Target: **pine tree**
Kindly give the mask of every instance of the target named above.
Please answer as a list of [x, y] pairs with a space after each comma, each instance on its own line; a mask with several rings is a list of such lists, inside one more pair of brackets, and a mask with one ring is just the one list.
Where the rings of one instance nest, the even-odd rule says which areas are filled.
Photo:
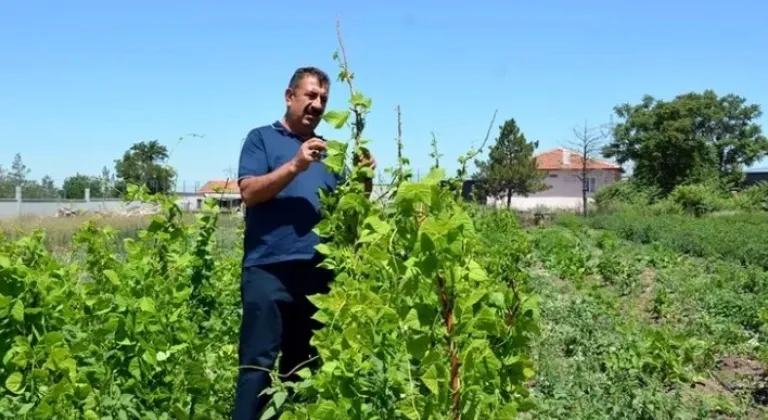
[[537, 170], [536, 160], [533, 155], [538, 145], [538, 141], [528, 142], [525, 136], [520, 130], [514, 119], [508, 119], [500, 128], [500, 133], [494, 145], [490, 149], [488, 161], [475, 161], [478, 171], [475, 177], [480, 183], [479, 187], [484, 195], [505, 196], [508, 209], [511, 205], [511, 199], [513, 195], [527, 196], [533, 193], [546, 190], [550, 187], [542, 180], [548, 175]]

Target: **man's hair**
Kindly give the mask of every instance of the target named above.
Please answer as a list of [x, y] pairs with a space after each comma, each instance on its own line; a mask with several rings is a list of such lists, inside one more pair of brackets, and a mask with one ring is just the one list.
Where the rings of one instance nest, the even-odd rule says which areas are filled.
[[308, 76], [313, 76], [317, 78], [321, 85], [325, 87], [330, 85], [330, 80], [328, 75], [322, 70], [316, 67], [309, 66], [307, 67], [301, 67], [296, 70], [293, 74], [290, 80], [289, 84], [289, 88], [295, 90], [303, 79]]

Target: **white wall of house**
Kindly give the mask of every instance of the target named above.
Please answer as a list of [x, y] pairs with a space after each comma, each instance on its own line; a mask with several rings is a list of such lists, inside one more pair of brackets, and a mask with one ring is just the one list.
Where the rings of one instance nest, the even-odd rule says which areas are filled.
[[[544, 181], [551, 187], [548, 190], [539, 192], [529, 197], [582, 197], [581, 171], [562, 170], [560, 171], [552, 171]], [[588, 176], [590, 190], [587, 195], [591, 198], [595, 192], [604, 186], [614, 183], [618, 181], [618, 172], [613, 170], [590, 170]]]

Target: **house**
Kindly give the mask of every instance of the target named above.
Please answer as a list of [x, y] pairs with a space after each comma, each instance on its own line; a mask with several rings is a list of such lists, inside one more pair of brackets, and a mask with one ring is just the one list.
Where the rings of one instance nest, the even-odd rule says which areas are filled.
[[242, 201], [239, 188], [237, 184], [237, 180], [209, 180], [196, 192], [202, 196], [197, 201], [197, 209], [199, 210], [202, 206], [202, 201], [206, 198], [212, 197], [218, 200], [219, 207], [224, 211], [237, 212], [241, 210]]
[[[563, 148], [555, 148], [535, 155], [538, 170], [548, 174], [544, 181], [550, 187], [546, 190], [532, 194], [527, 197], [521, 196], [513, 196], [510, 201], [510, 207], [523, 211], [539, 208], [560, 209], [580, 209], [582, 205], [582, 170], [583, 162], [579, 151]], [[594, 193], [603, 187], [620, 181], [624, 170], [620, 165], [609, 161], [597, 158], [590, 158], [587, 163], [587, 176], [586, 182], [588, 199], [594, 196]], [[505, 207], [507, 203], [506, 197], [489, 197], [485, 199], [486, 204]]]
[[763, 181], [768, 182], [768, 168], [758, 168], [745, 171], [745, 179], [742, 187], [749, 187], [757, 184]]

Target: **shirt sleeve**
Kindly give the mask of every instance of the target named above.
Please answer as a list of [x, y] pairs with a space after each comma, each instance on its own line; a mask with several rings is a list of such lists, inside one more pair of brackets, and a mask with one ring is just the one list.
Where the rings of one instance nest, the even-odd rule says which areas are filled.
[[254, 130], [249, 133], [244, 142], [240, 153], [238, 175], [238, 181], [248, 177], [263, 175], [268, 172], [268, 163], [265, 149], [263, 139], [258, 131]]

